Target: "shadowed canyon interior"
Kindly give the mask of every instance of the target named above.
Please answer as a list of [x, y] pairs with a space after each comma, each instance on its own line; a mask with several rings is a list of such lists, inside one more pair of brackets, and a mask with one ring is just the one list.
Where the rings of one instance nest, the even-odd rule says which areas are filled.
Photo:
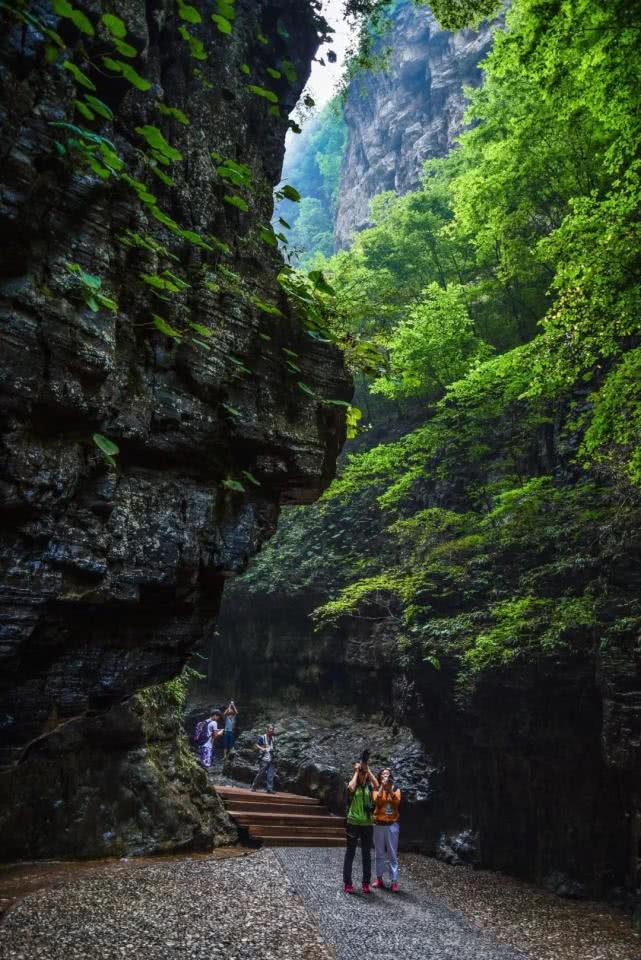
[[[448, 860], [509, 872], [568, 897], [608, 898], [641, 919], [641, 550], [636, 406], [614, 427], [622, 396], [637, 399], [638, 330], [632, 322], [598, 329], [589, 308], [618, 319], [638, 301], [607, 302], [603, 288], [639, 277], [633, 255], [636, 126], [620, 150], [606, 123], [590, 141], [581, 102], [565, 116], [575, 160], [546, 153], [529, 181], [492, 207], [508, 162], [499, 145], [529, 118], [527, 98], [517, 124], [501, 83], [532, 61], [532, 76], [552, 76], [535, 44], [553, 41], [540, 20], [522, 42], [494, 41], [510, 14], [452, 31], [425, 6], [394, 0], [372, 47], [384, 62], [356, 69], [342, 98], [318, 113], [285, 158], [285, 136], [323, 33], [314, 5], [304, 0], [236, 0], [232, 43], [210, 18], [198, 27], [215, 56], [194, 60], [194, 39], [176, 48], [175, 29], [189, 30], [164, 0], [115, 0], [111, 7], [143, 55], [152, 94], [89, 70], [94, 92], [110, 115], [108, 140], [142, 178], [142, 144], [130, 131], [153, 128], [161, 101], [189, 112], [190, 124], [163, 116], [183, 162], [153, 182], [160, 207], [195, 236], [208, 236], [207, 250], [169, 231], [173, 268], [189, 280], [169, 306], [162, 290], [141, 289], [140, 276], [160, 278], [161, 250], [131, 238], [148, 236], [150, 214], [132, 183], [75, 168], [62, 145], [79, 91], [70, 70], [42, 69], [42, 34], [1, 12], [0, 231], [10, 241], [0, 263], [0, 564], [0, 831], [3, 860], [137, 855], [231, 844], [239, 834], [187, 741], [203, 714], [232, 695], [240, 707], [238, 744], [225, 774], [247, 785], [256, 771], [255, 735], [271, 719], [277, 727], [277, 787], [315, 797], [342, 816], [347, 770], [365, 746], [376, 763], [393, 765], [404, 790], [402, 846]], [[303, 244], [305, 265], [327, 279], [343, 350], [306, 326], [277, 279], [288, 253], [265, 238], [284, 162], [304, 201], [281, 197], [276, 208]], [[443, 316], [436, 352], [451, 368], [416, 387], [429, 365], [412, 340], [403, 355], [415, 379], [405, 377], [391, 332]], [[594, 249], [618, 250], [622, 266], [554, 269], [555, 257], [571, 256], [587, 221]], [[556, 352], [570, 357], [549, 394], [536, 394], [537, 363]], [[73, 266], [97, 277], [118, 308], [94, 310]], [[255, 183], [251, 207], [228, 199], [245, 168]], [[348, 441], [345, 412], [352, 398], [363, 411], [362, 432]], [[359, 338], [374, 343], [375, 372], [352, 361]], [[574, 327], [549, 318], [556, 294], [562, 309], [578, 310]], [[560, 170], [571, 188], [561, 199], [546, 182]], [[488, 68], [482, 64], [498, 43], [508, 66]], [[478, 179], [465, 165], [467, 153], [480, 159]], [[529, 157], [549, 148], [530, 134]], [[313, 136], [332, 130], [330, 154]], [[572, 215], [579, 219], [559, 241], [554, 235]], [[95, 436], [117, 440], [117, 453], [101, 447]], [[97, 58], [102, 37], [82, 39]], [[623, 215], [611, 197], [626, 190]], [[344, 333], [350, 309], [360, 327]], [[610, 217], [610, 240], [597, 230]]]

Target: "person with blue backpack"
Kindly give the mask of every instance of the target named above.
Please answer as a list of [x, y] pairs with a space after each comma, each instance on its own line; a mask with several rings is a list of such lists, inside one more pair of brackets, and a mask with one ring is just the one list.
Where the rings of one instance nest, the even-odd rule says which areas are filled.
[[202, 766], [206, 769], [210, 768], [214, 758], [215, 742], [217, 737], [221, 736], [223, 732], [220, 728], [222, 721], [222, 714], [217, 710], [213, 710], [208, 717], [198, 722], [195, 729], [194, 740], [198, 749], [199, 759]]

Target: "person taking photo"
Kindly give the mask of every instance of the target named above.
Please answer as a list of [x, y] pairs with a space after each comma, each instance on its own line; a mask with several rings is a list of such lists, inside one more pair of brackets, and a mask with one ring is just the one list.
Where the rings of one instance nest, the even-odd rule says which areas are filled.
[[380, 787], [373, 792], [374, 812], [374, 837], [376, 861], [376, 880], [373, 885], [376, 888], [384, 888], [383, 876], [384, 872], [386, 854], [388, 859], [392, 892], [398, 892], [398, 867], [399, 811], [401, 800], [401, 791], [394, 786], [393, 772], [389, 769], [384, 769], [380, 775]]
[[348, 802], [346, 829], [346, 847], [343, 870], [344, 893], [353, 894], [352, 869], [357, 847], [360, 840], [362, 863], [362, 893], [370, 893], [371, 869], [371, 853], [373, 834], [373, 791], [378, 789], [378, 781], [371, 772], [368, 765], [369, 752], [365, 751], [360, 762], [353, 765], [353, 775], [347, 786]]

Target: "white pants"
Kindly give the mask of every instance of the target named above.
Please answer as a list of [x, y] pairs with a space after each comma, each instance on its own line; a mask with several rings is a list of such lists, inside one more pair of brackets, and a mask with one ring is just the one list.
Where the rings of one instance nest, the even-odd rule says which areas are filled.
[[398, 875], [398, 863], [397, 856], [400, 826], [398, 821], [394, 823], [382, 825], [374, 824], [375, 857], [376, 861], [376, 877], [382, 877], [384, 872], [386, 852], [389, 863], [391, 881], [396, 883]]

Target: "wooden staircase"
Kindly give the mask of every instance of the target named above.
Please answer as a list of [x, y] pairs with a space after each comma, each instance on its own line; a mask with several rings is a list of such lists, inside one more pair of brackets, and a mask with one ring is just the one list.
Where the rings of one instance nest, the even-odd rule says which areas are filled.
[[250, 838], [268, 846], [331, 847], [345, 846], [345, 820], [334, 815], [317, 799], [283, 792], [265, 793], [244, 788], [221, 786], [215, 789], [223, 801], [229, 814], [239, 825], [247, 830]]

